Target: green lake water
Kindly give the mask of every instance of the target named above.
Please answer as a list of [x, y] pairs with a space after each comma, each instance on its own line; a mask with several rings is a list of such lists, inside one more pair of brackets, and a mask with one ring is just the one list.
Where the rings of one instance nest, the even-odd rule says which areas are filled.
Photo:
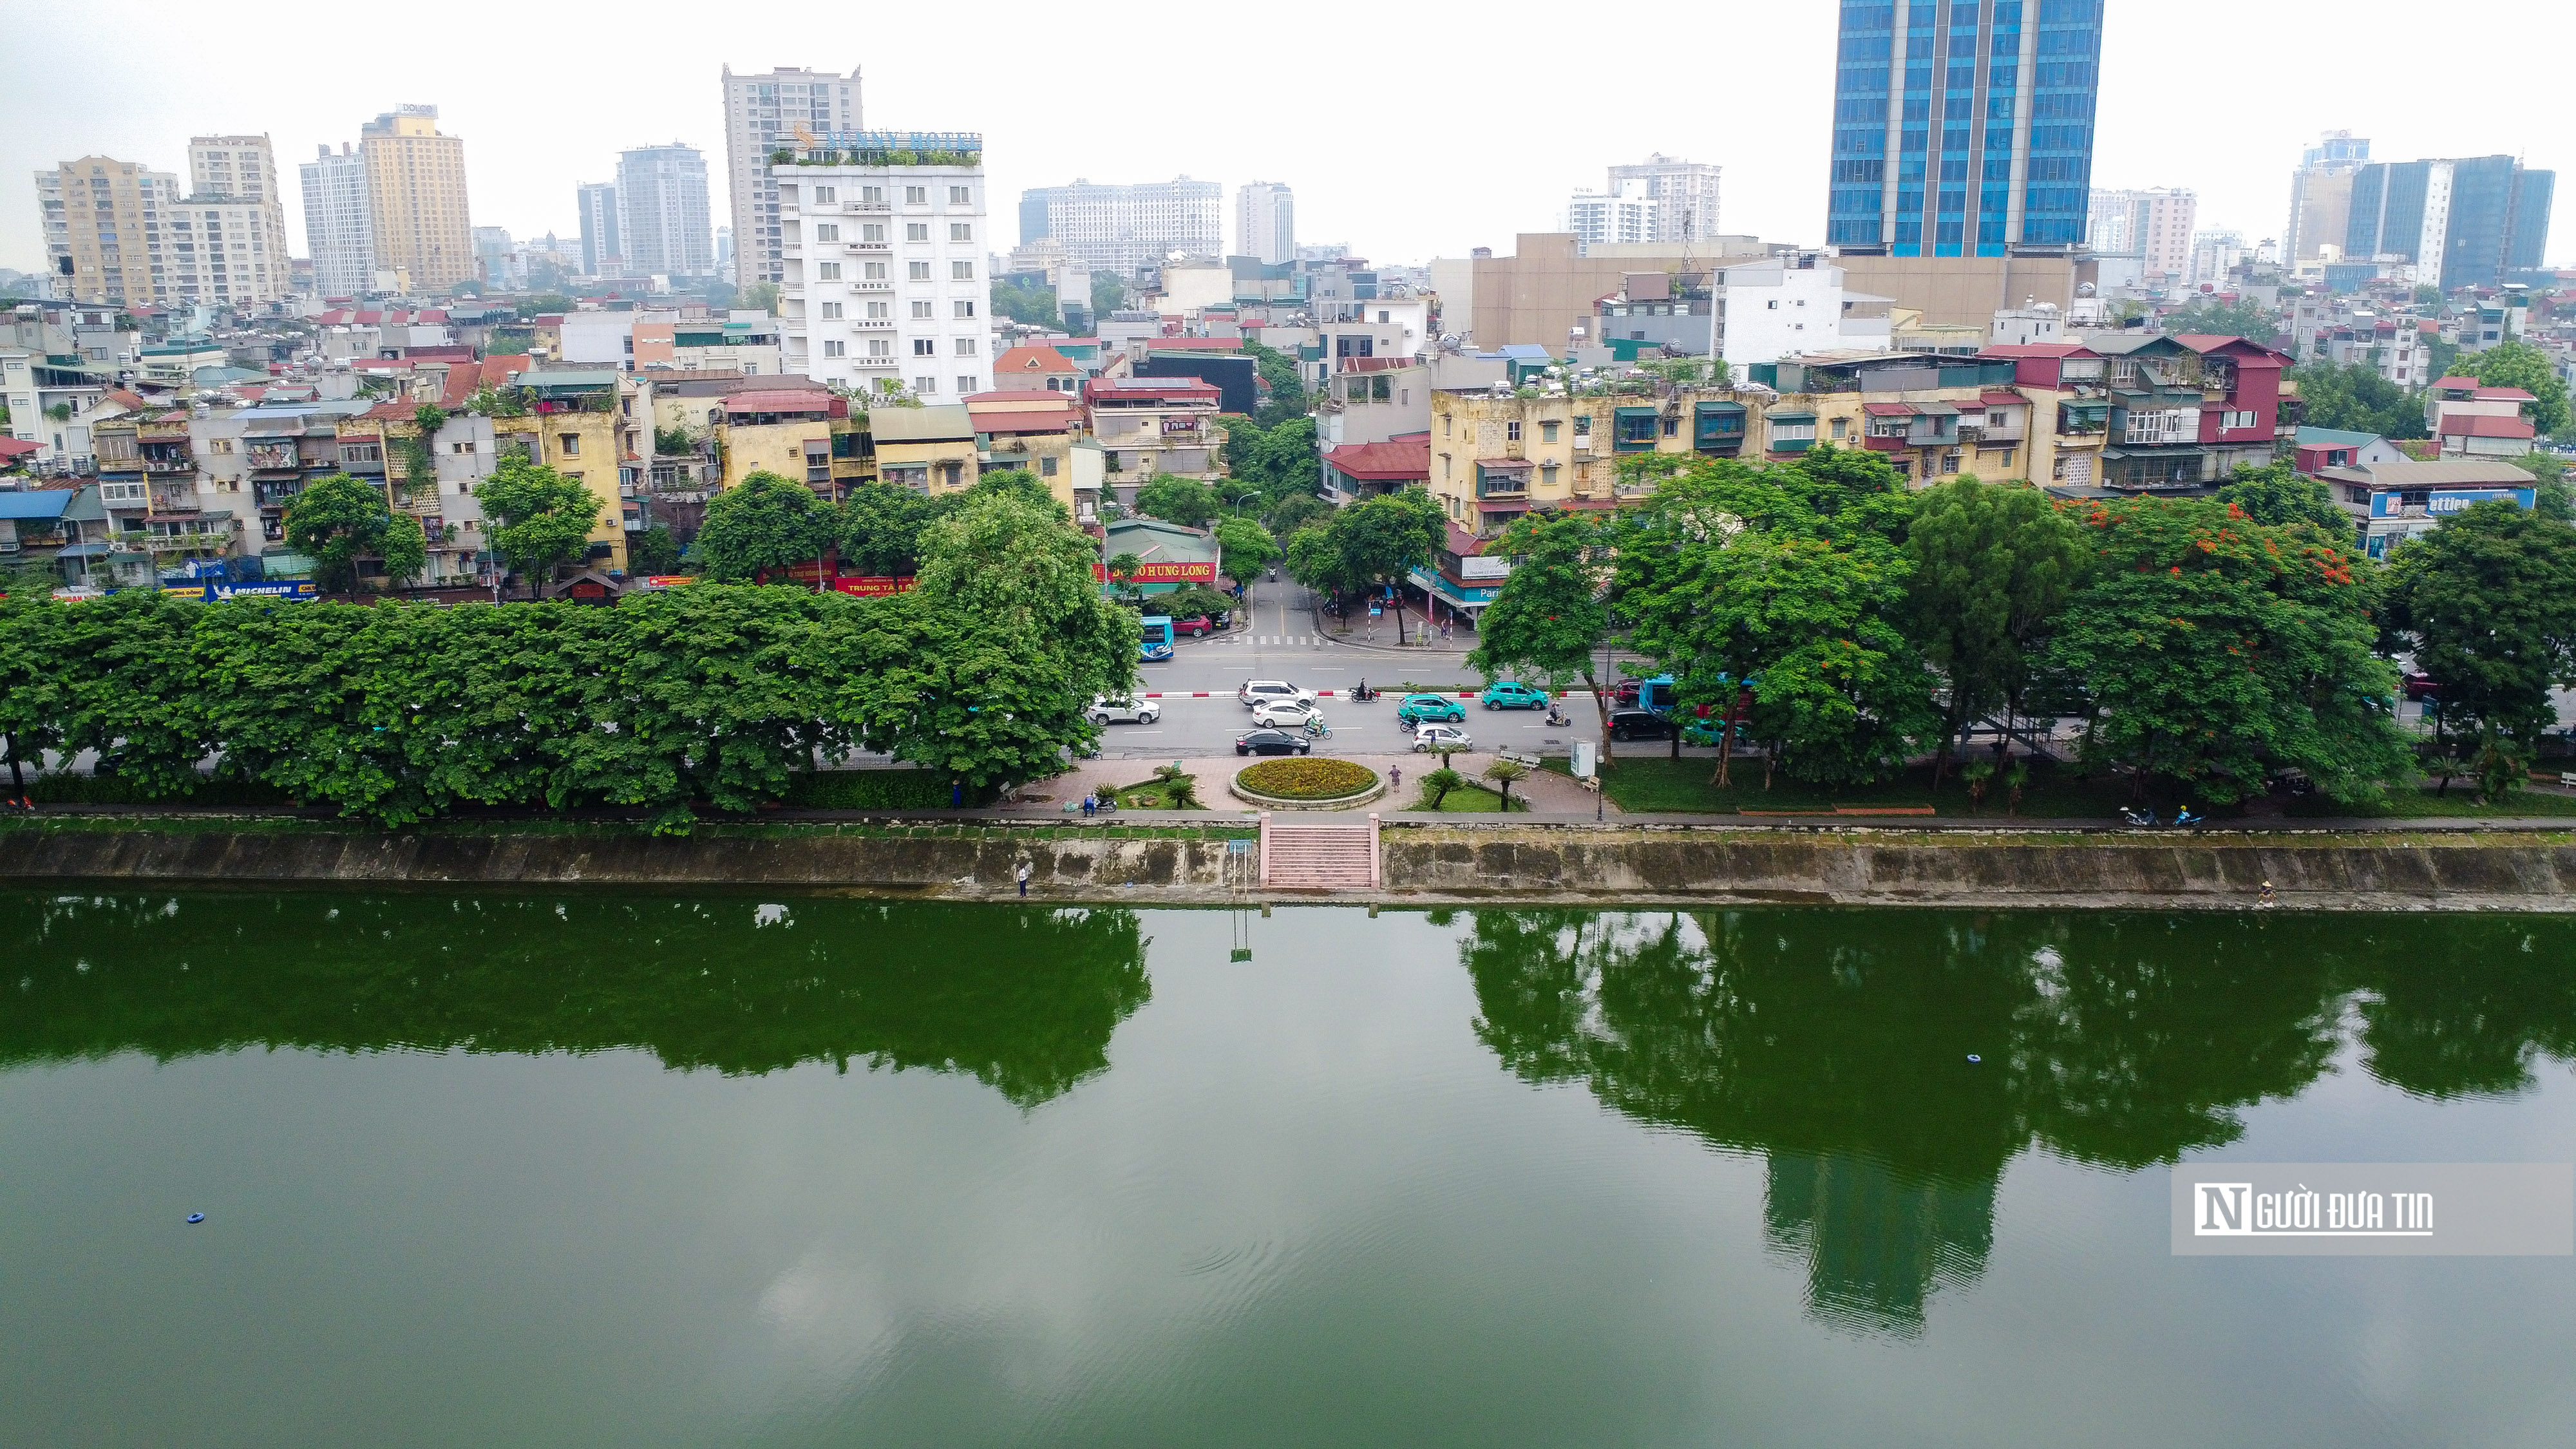
[[140, 893], [0, 899], [0, 1445], [2114, 1445], [2557, 1446], [2576, 1439], [2576, 1259], [2174, 1258], [2164, 1168], [2175, 1161], [2568, 1161], [2576, 1148], [2576, 920], [2479, 916], [2028, 914], [1775, 910], [1692, 913], [1054, 910], [726, 896]]

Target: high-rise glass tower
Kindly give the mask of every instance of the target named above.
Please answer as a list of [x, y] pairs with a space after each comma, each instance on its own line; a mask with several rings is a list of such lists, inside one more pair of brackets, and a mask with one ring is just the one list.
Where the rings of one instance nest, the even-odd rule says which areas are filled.
[[1848, 251], [1906, 256], [2004, 256], [2010, 247], [2067, 248], [2085, 243], [2104, 0], [1842, 0], [1827, 241]]

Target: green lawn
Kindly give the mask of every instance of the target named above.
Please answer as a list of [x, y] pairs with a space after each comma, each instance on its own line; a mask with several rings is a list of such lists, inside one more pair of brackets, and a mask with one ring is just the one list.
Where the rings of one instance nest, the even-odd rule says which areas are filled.
[[2347, 806], [2316, 795], [2294, 801], [2285, 812], [2295, 818], [2425, 819], [2429, 818], [2500, 819], [2576, 816], [2576, 796], [2545, 788], [2528, 788], [2511, 792], [2499, 804], [2479, 805], [2474, 782], [2454, 780], [2447, 795], [2438, 794], [2432, 785], [2413, 791], [2394, 792], [2378, 806]]
[[[1876, 785], [1816, 786], [1779, 776], [1766, 791], [1760, 759], [1737, 759], [1724, 790], [1710, 783], [1717, 761], [1703, 757], [1674, 759], [1622, 757], [1603, 775], [1610, 800], [1631, 814], [1676, 813], [1805, 812], [1830, 813], [1838, 806], [1861, 808], [1933, 807], [1940, 816], [2004, 818], [2008, 813], [2000, 785], [1990, 788], [1981, 808], [1972, 810], [1967, 790], [1954, 771], [1935, 791], [1929, 765], [1917, 767], [1898, 780]], [[2030, 818], [2109, 818], [2130, 800], [2127, 783], [2106, 778], [2082, 780], [2069, 770], [2038, 763], [2016, 814]], [[1569, 773], [1566, 761], [1552, 758], [1543, 767], [1561, 774]]]
[[[1502, 799], [1498, 792], [1479, 785], [1463, 785], [1446, 793], [1436, 813], [1501, 813]], [[1414, 802], [1402, 808], [1416, 812], [1432, 812], [1425, 792], [1419, 792]], [[1516, 791], [1511, 800], [1511, 811], [1522, 812], [1529, 808], [1527, 801]]]
[[[1190, 803], [1178, 805], [1170, 803], [1171, 788], [1166, 782], [1158, 778], [1118, 788], [1114, 795], [1121, 809], [1207, 809], [1203, 798], [1194, 794]], [[1178, 780], [1189, 783], [1195, 790], [1196, 776], [1183, 774]]]

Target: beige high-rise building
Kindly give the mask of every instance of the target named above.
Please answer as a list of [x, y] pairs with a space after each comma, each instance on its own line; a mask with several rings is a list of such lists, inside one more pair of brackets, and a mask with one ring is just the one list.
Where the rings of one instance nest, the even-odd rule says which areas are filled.
[[258, 306], [289, 294], [290, 270], [282, 200], [269, 136], [197, 136], [190, 141], [190, 167], [193, 191], [165, 216], [164, 269], [171, 299]]
[[172, 300], [164, 273], [162, 224], [179, 197], [176, 175], [94, 154], [35, 174], [54, 291], [73, 300], [134, 306], [163, 305]]
[[2176, 285], [2189, 276], [2193, 241], [2196, 234], [2196, 192], [2178, 188], [2127, 190], [2094, 188], [2089, 197], [2088, 234], [2095, 253], [2142, 256], [2144, 277]]
[[404, 271], [414, 289], [434, 292], [477, 277], [461, 139], [439, 133], [436, 106], [407, 104], [362, 126], [359, 145], [367, 164], [373, 234], [379, 268]]
[[737, 279], [745, 287], [764, 281], [777, 282], [785, 279], [780, 196], [768, 159], [773, 149], [799, 146], [798, 131], [815, 138], [854, 133], [863, 128], [859, 69], [845, 75], [785, 67], [766, 73], [736, 75], [727, 65], [722, 72], [726, 127], [727, 172]]

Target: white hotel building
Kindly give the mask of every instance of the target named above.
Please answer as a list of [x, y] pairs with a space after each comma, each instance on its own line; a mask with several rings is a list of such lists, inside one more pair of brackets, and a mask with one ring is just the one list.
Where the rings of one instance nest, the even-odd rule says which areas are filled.
[[986, 194], [979, 135], [868, 132], [827, 135], [797, 155], [817, 160], [771, 165], [782, 229], [781, 309], [786, 371], [868, 392], [908, 391], [925, 401], [945, 401], [992, 389], [993, 346], [987, 273]]

